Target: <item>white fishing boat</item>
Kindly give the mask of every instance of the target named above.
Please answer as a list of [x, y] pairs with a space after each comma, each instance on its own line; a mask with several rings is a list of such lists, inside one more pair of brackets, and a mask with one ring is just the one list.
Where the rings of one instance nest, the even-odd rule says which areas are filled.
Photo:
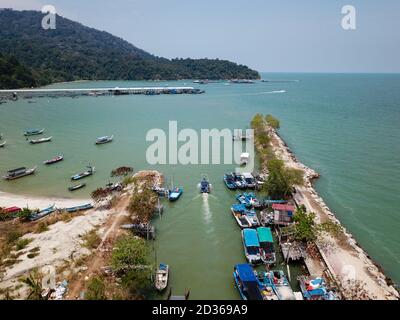
[[162, 291], [166, 288], [168, 284], [169, 270], [169, 266], [161, 263], [159, 266], [159, 267], [156, 272], [155, 282], [155, 286], [158, 291]]

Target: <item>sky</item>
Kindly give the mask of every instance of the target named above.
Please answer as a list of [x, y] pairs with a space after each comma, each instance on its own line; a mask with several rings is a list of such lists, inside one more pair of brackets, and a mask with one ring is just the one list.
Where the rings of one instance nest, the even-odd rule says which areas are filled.
[[[203, 0], [199, 1], [187, 0], [65, 0], [0, 0], [0, 7], [41, 10], [41, 6], [49, 4], [54, 5], [58, 14], [97, 29], [107, 31], [128, 41], [138, 47], [156, 55], [171, 58], [179, 57], [227, 59], [238, 63], [247, 65], [261, 72], [400, 72], [400, 0]], [[356, 10], [356, 30], [343, 30], [341, 23], [343, 18], [342, 9], [346, 5], [352, 5]]]

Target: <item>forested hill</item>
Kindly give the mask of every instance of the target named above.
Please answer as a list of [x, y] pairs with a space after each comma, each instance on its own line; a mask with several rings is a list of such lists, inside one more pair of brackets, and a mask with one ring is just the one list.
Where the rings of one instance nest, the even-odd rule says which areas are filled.
[[5, 82], [1, 79], [15, 78], [15, 74], [3, 74], [9, 70], [14, 73], [13, 68], [0, 68], [0, 87], [42, 85], [54, 82], [86, 79], [91, 80], [162, 80], [185, 79], [255, 79], [260, 78], [258, 72], [229, 61], [214, 59], [175, 59], [171, 60], [158, 57], [138, 48], [124, 40], [108, 33], [91, 28], [57, 15], [55, 30], [44, 30], [41, 26], [41, 22], [44, 15], [40, 12], [34, 11], [26, 11], [0, 10], [0, 52], [3, 56], [3, 64], [5, 59], [18, 66], [18, 74], [23, 68], [27, 68], [29, 77], [24, 81]]

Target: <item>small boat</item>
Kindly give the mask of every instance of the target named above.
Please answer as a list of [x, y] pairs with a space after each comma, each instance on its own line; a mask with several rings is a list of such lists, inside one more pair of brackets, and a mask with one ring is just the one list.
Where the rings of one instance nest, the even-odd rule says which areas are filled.
[[251, 173], [243, 173], [243, 179], [246, 184], [246, 187], [250, 189], [254, 189], [256, 186], [256, 181]]
[[35, 166], [34, 168], [28, 169], [26, 167], [22, 167], [8, 171], [7, 173], [3, 178], [7, 180], [12, 180], [16, 179], [29, 175], [34, 174], [35, 170], [36, 172], [37, 167]]
[[313, 278], [305, 276], [302, 276], [298, 278], [302, 294], [305, 300], [338, 300], [337, 296], [331, 291], [327, 289], [326, 283], [324, 279], [319, 277]]
[[168, 197], [169, 201], [173, 202], [179, 199], [180, 197], [183, 193], [183, 188], [180, 188], [176, 187], [171, 190], [169, 190], [169, 194]]
[[155, 286], [158, 291], [162, 291], [165, 290], [168, 284], [169, 268], [169, 266], [161, 263], [158, 268], [156, 272], [155, 281]]
[[94, 206], [91, 204], [86, 204], [82, 205], [68, 208], [66, 208], [64, 210], [69, 213], [73, 213], [74, 212], [88, 210], [93, 208]]
[[252, 206], [248, 200], [247, 196], [245, 195], [247, 194], [239, 194], [236, 196], [236, 200], [241, 204], [247, 208], [252, 208]]
[[228, 189], [232, 190], [236, 190], [237, 188], [237, 186], [235, 182], [235, 177], [233, 173], [229, 173], [231, 174], [225, 174], [223, 179], [225, 184], [226, 185]]
[[30, 216], [29, 220], [32, 221], [36, 221], [56, 211], [55, 205], [54, 204], [50, 206], [49, 207], [42, 210], [36, 213], [34, 213]]
[[260, 224], [259, 220], [255, 211], [251, 210], [246, 210], [245, 209], [244, 214], [248, 220], [252, 228], [256, 228], [260, 226]]
[[255, 194], [252, 192], [248, 193], [244, 193], [244, 195], [246, 199], [246, 201], [251, 207], [258, 208], [262, 207], [262, 206], [261, 202], [257, 199]]
[[75, 185], [68, 188], [68, 190], [72, 192], [73, 191], [79, 190], [80, 189], [86, 186], [86, 183], [82, 183], [82, 184]]
[[260, 272], [256, 274], [261, 288], [261, 293], [263, 297], [264, 300], [279, 300], [279, 299], [275, 291], [274, 285], [269, 273], [267, 272]]
[[283, 271], [279, 270], [272, 270], [274, 271], [269, 271], [269, 276], [273, 282], [275, 292], [280, 300], [296, 300], [296, 298], [288, 280], [287, 280], [286, 276]]
[[244, 213], [245, 212], [245, 208], [241, 205], [238, 205], [236, 204], [232, 206], [231, 209], [232, 214], [240, 228], [244, 229], [245, 228], [249, 228], [251, 227], [251, 223], [249, 221], [247, 217]]
[[242, 230], [242, 238], [244, 250], [247, 261], [251, 264], [256, 264], [261, 262], [260, 248], [260, 244], [258, 239], [257, 232], [256, 230], [248, 228]]
[[8, 207], [4, 209], [4, 212], [7, 213], [11, 214], [13, 213], [17, 213], [23, 210], [21, 208], [16, 206], [11, 206], [13, 207]]
[[246, 189], [246, 184], [244, 180], [242, 175], [238, 174], [234, 174], [234, 180], [237, 188], [240, 189]]
[[114, 135], [110, 135], [112, 136], [107, 136], [99, 137], [97, 138], [95, 143], [96, 145], [105, 144], [113, 141]]
[[29, 129], [25, 130], [24, 135], [25, 136], [29, 136], [38, 135], [42, 134], [45, 130], [44, 128], [40, 129]]
[[236, 286], [240, 294], [242, 300], [264, 300], [260, 290], [259, 282], [250, 264], [237, 264], [234, 268], [233, 275]]
[[49, 165], [62, 161], [64, 159], [63, 155], [58, 155], [60, 156], [57, 156], [51, 159], [47, 160], [43, 162], [45, 165]]
[[1, 143], [0, 144], [0, 148], [2, 148], [6, 145], [6, 141], [5, 141]]
[[270, 228], [264, 227], [259, 227], [258, 229], [257, 227], [257, 232], [260, 245], [260, 253], [262, 262], [266, 264], [272, 264], [276, 263], [276, 255], [274, 249], [274, 242], [272, 233]]
[[200, 192], [203, 193], [210, 193], [211, 189], [211, 185], [210, 184], [204, 176], [202, 180], [200, 183]]
[[88, 170], [85, 171], [75, 175], [70, 178], [74, 181], [82, 179], [89, 176], [93, 175], [93, 174], [95, 171], [95, 167], [89, 166], [87, 166]]
[[52, 138], [53, 137], [48, 137], [44, 138], [32, 140], [29, 141], [30, 144], [38, 144], [42, 143], [51, 142]]

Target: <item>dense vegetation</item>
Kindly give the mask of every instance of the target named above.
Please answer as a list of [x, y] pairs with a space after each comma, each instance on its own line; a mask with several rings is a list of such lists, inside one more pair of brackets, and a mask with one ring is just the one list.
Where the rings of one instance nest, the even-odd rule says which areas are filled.
[[29, 87], [36, 86], [37, 84], [36, 78], [31, 70], [23, 66], [19, 63], [15, 57], [5, 57], [0, 54], [0, 89], [13, 88], [25, 87]]
[[[175, 59], [171, 60], [154, 56], [111, 34], [88, 27], [60, 16], [56, 20], [56, 30], [45, 30], [40, 26], [44, 14], [34, 11], [0, 10], [0, 53], [9, 56], [13, 63], [19, 66], [15, 71], [3, 68], [0, 72], [1, 79], [15, 78], [21, 78], [21, 72], [27, 75], [28, 79], [18, 82], [2, 81], [2, 87], [16, 87], [42, 85], [54, 82], [86, 79], [95, 80], [150, 80], [197, 79], [224, 79], [239, 78], [254, 79], [259, 78], [259, 73], [245, 66], [236, 64], [228, 61], [215, 59]], [[22, 72], [23, 66], [31, 69]]]

